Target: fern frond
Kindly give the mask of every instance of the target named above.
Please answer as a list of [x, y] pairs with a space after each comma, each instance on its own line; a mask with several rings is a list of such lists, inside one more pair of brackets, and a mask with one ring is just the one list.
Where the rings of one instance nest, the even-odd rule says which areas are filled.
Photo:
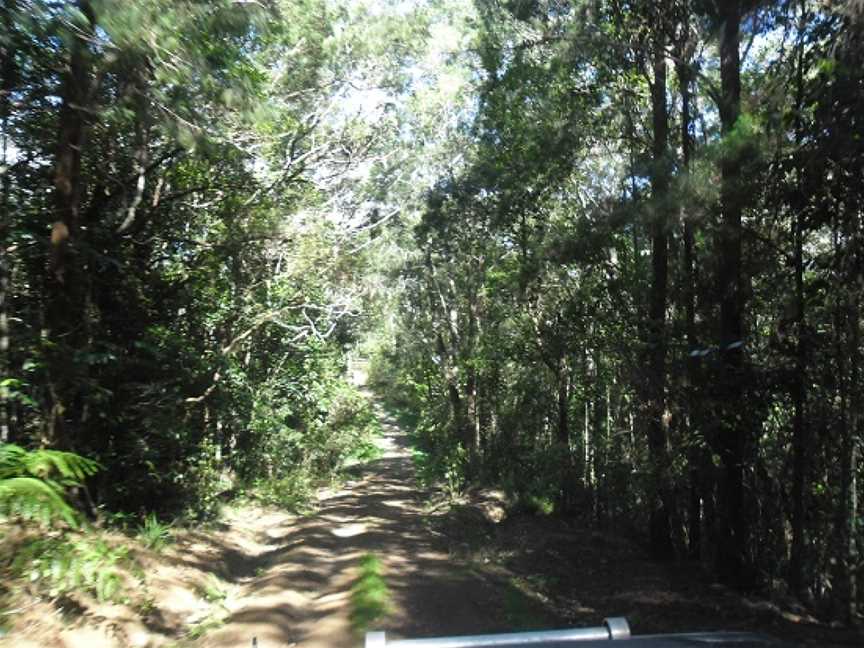
[[74, 509], [63, 499], [61, 490], [55, 485], [34, 477], [13, 477], [0, 480], [0, 513], [7, 516], [14, 516], [30, 520], [37, 520], [48, 523], [60, 517], [71, 526], [76, 527], [78, 522]]
[[60, 518], [73, 527], [78, 525], [78, 514], [64, 499], [65, 490], [69, 487], [79, 485], [102, 467], [96, 462], [70, 452], [42, 449], [30, 451], [13, 444], [2, 444], [0, 448], [0, 514], [49, 523]]
[[25, 465], [29, 474], [44, 478], [58, 473], [68, 482], [78, 484], [97, 472], [100, 467], [99, 463], [70, 452], [40, 449], [28, 453]]
[[0, 479], [4, 479], [10, 477], [18, 476], [24, 473], [24, 467], [27, 451], [17, 445], [11, 444], [0, 445]]
[[13, 444], [4, 444], [0, 449], [0, 479], [23, 475], [29, 475], [43, 479], [54, 475], [60, 475], [68, 485], [76, 485], [97, 472], [101, 467], [100, 463], [70, 452], [46, 449], [38, 449], [30, 451]]

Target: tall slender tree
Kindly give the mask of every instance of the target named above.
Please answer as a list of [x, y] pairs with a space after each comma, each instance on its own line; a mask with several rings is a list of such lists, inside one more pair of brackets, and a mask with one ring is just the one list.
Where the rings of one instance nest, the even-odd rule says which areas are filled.
[[669, 276], [668, 246], [669, 242], [670, 175], [669, 122], [667, 75], [668, 8], [665, 3], [655, 3], [652, 8], [651, 69], [652, 158], [651, 167], [652, 204], [650, 218], [652, 272], [648, 313], [648, 337], [649, 357], [647, 383], [647, 410], [648, 442], [654, 491], [651, 496], [650, 534], [652, 547], [656, 556], [667, 559], [673, 556], [672, 531], [670, 515], [671, 493], [668, 439], [668, 425], [670, 418], [666, 406], [667, 370], [667, 325], [666, 318]]
[[[720, 300], [719, 328], [720, 380], [718, 418], [719, 429], [718, 444], [724, 472], [717, 557], [719, 573], [736, 584], [743, 584], [749, 579], [748, 550], [750, 539], [750, 514], [745, 478], [749, 458], [751, 429], [744, 405], [745, 399], [744, 280], [742, 272], [742, 215], [746, 200], [741, 164], [743, 159], [741, 147], [733, 142], [720, 161], [721, 182], [720, 195], [721, 220], [717, 230], [716, 251], [718, 257], [717, 288]], [[724, 0], [717, 5], [720, 28], [720, 61], [721, 91], [719, 109], [722, 135], [733, 141], [741, 112], [741, 76], [740, 31], [742, 8], [742, 0]]]
[[46, 438], [57, 448], [72, 448], [73, 442], [76, 392], [82, 387], [83, 377], [77, 373], [81, 366], [74, 361], [74, 355], [81, 351], [87, 340], [85, 295], [87, 278], [83, 256], [85, 244], [81, 219], [85, 188], [82, 173], [82, 156], [86, 140], [92, 89], [92, 74], [89, 45], [93, 37], [96, 18], [89, 0], [81, 0], [76, 4], [78, 21], [64, 36], [69, 45], [68, 56], [63, 66], [57, 139], [54, 164], [54, 219], [51, 230], [49, 264], [45, 288], [45, 322], [49, 380], [50, 414], [47, 421]]

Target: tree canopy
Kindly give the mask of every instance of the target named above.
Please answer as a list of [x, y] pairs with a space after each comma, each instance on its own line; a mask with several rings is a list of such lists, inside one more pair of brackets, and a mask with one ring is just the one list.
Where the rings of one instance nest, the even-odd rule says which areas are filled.
[[[660, 560], [698, 561], [725, 582], [745, 590], [786, 591], [828, 616], [850, 622], [860, 611], [864, 520], [857, 487], [862, 474], [862, 291], [864, 284], [864, 9], [857, 0], [656, 0], [479, 0], [474, 1], [188, 0], [3, 0], [0, 6], [0, 439], [14, 456], [88, 457], [87, 470], [74, 479], [84, 509], [207, 517], [227, 490], [254, 488], [284, 503], [361, 451], [373, 424], [363, 398], [346, 380], [347, 366], [368, 357], [374, 384], [420, 417], [416, 432], [438, 472], [455, 490], [477, 483], [501, 485], [520, 505], [634, 532]], [[70, 516], [54, 489], [43, 500]], [[34, 478], [20, 469], [1, 478]]]

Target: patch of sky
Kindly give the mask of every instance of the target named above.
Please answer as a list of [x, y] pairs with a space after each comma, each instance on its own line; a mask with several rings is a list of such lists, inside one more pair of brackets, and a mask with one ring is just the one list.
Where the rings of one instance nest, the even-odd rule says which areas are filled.
[[337, 114], [354, 118], [366, 119], [380, 116], [381, 112], [387, 110], [387, 106], [394, 103], [396, 99], [392, 92], [381, 87], [365, 87], [349, 84], [341, 96]]
[[20, 152], [14, 141], [10, 135], [0, 129], [0, 148], [2, 148], [2, 160], [0, 160], [0, 175], [5, 173], [9, 166], [13, 165], [19, 160]]
[[781, 25], [776, 25], [766, 31], [758, 32], [752, 35], [752, 45], [749, 41], [742, 43], [742, 72], [758, 72], [767, 65], [774, 65], [782, 56], [787, 43], [788, 29]]

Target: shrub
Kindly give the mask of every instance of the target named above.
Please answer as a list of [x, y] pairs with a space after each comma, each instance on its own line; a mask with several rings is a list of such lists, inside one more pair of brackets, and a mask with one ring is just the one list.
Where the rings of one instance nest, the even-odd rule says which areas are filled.
[[252, 489], [255, 497], [265, 503], [296, 512], [300, 512], [306, 508], [314, 490], [310, 475], [304, 469], [296, 469], [279, 478], [263, 479], [253, 482]]

